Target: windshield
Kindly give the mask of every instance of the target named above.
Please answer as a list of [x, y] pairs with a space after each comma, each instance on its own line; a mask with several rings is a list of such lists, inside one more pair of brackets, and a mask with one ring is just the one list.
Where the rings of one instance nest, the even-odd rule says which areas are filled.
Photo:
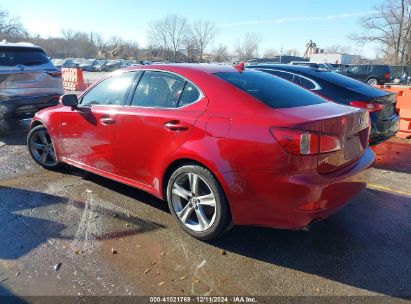
[[272, 108], [287, 108], [312, 105], [318, 104], [326, 102], [324, 99], [313, 93], [299, 86], [278, 77], [265, 73], [257, 71], [245, 71], [241, 73], [237, 72], [228, 72], [216, 73], [215, 75], [258, 99]]
[[0, 66], [9, 66], [24, 65], [28, 66], [45, 64], [49, 62], [49, 60], [45, 53], [40, 49], [36, 48], [20, 47], [0, 47]]

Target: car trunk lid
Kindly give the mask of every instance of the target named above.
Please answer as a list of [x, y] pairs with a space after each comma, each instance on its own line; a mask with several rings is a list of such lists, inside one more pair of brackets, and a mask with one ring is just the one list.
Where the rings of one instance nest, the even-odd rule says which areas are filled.
[[[301, 137], [294, 137], [295, 140], [300, 140], [300, 147], [307, 145], [306, 141], [309, 140], [309, 153], [304, 153], [308, 150], [293, 151], [289, 154], [295, 166], [301, 169], [315, 169], [321, 174], [331, 173], [356, 161], [368, 146], [369, 128], [369, 116], [367, 111], [330, 103], [317, 105], [277, 110], [289, 121], [286, 126], [275, 126], [272, 133], [278, 142], [278, 130], [283, 128], [297, 132]], [[282, 143], [286, 142], [283, 136]]]

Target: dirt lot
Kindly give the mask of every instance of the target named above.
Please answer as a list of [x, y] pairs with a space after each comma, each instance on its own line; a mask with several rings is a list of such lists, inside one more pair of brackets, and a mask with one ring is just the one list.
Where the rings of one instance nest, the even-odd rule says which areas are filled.
[[376, 148], [377, 163], [369, 178], [369, 186], [338, 214], [313, 226], [310, 231], [288, 231], [251, 227], [236, 227], [217, 241], [209, 243], [199, 242], [182, 232], [172, 218], [163, 202], [143, 192], [67, 166], [59, 172], [50, 172], [39, 167], [30, 159], [25, 144], [25, 124], [0, 137], [0, 295], [202, 295], [354, 295], [361, 296], [378, 295], [393, 296], [395, 301], [411, 294], [411, 143], [395, 139]]

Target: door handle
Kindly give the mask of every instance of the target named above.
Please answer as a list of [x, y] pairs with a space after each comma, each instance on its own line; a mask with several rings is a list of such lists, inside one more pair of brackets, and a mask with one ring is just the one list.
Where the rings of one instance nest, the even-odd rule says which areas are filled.
[[115, 123], [115, 119], [110, 117], [102, 117], [99, 119], [102, 124], [113, 124]]
[[188, 130], [188, 126], [181, 124], [180, 121], [170, 121], [164, 124], [164, 126], [165, 128], [170, 130], [173, 131], [184, 131]]

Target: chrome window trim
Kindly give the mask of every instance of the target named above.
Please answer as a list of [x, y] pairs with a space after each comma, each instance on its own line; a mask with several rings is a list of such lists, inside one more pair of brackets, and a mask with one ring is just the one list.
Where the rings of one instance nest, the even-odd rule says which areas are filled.
[[274, 69], [261, 68], [258, 70], [267, 71], [273, 71], [285, 73], [290, 74], [294, 76], [297, 76], [303, 78], [308, 81], [312, 83], [314, 86], [314, 88], [308, 90], [313, 91], [321, 90], [322, 88], [318, 83], [311, 79], [305, 76], [291, 72], [282, 70]]

